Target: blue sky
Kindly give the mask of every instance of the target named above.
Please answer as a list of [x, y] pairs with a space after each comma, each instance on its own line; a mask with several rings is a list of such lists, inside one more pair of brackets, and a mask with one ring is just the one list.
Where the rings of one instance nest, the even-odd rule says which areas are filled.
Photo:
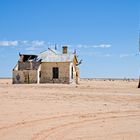
[[140, 30], [140, 4], [139, 0], [0, 0], [0, 77], [11, 77], [12, 73], [12, 69], [15, 65], [17, 61], [19, 52], [24, 53], [38, 53], [50, 47], [54, 48], [53, 47], [56, 42], [60, 51], [62, 45], [69, 45], [69, 51], [76, 49], [79, 56], [78, 58], [83, 59], [83, 63], [80, 66], [80, 71], [81, 77], [85, 77], [92, 78], [94, 77], [99, 78], [109, 77], [118, 78], [122, 78], [126, 77], [131, 78], [137, 78], [139, 74], [140, 64], [140, 55], [136, 55], [138, 52], [138, 30]]

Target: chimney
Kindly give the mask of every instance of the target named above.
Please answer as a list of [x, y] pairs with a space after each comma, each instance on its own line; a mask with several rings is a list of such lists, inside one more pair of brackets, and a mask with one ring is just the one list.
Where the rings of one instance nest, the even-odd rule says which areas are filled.
[[68, 50], [68, 47], [66, 46], [61, 47], [63, 48], [63, 54], [67, 54]]

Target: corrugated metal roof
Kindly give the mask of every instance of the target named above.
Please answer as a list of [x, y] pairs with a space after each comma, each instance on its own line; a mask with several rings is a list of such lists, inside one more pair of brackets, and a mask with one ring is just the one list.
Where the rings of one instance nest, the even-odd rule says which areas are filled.
[[38, 55], [38, 59], [41, 59], [41, 62], [69, 62], [73, 61], [74, 57], [74, 54], [70, 53], [66, 54], [59, 54], [61, 53], [55, 50], [48, 49], [48, 50], [43, 52]]
[[72, 54], [62, 54], [60, 55], [56, 55], [52, 56], [54, 55], [50, 56], [50, 55], [45, 57], [44, 60], [43, 58], [41, 62], [68, 62], [73, 61], [74, 57], [74, 55]]

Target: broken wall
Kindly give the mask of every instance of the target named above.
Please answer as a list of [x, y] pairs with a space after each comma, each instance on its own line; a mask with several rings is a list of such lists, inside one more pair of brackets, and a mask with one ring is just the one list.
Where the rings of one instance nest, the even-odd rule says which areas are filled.
[[37, 70], [40, 64], [40, 62], [33, 62], [35, 61], [29, 62], [22, 62], [18, 61], [18, 70]]
[[13, 84], [26, 84], [33, 83], [37, 83], [37, 70], [19, 70], [17, 71], [13, 71]]

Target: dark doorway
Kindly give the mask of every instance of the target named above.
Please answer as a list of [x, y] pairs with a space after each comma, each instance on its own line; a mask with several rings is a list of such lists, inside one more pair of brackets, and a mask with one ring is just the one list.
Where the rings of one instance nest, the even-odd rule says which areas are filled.
[[71, 79], [73, 79], [73, 65], [71, 68]]
[[53, 67], [53, 79], [58, 79], [59, 75], [59, 68], [57, 67]]

